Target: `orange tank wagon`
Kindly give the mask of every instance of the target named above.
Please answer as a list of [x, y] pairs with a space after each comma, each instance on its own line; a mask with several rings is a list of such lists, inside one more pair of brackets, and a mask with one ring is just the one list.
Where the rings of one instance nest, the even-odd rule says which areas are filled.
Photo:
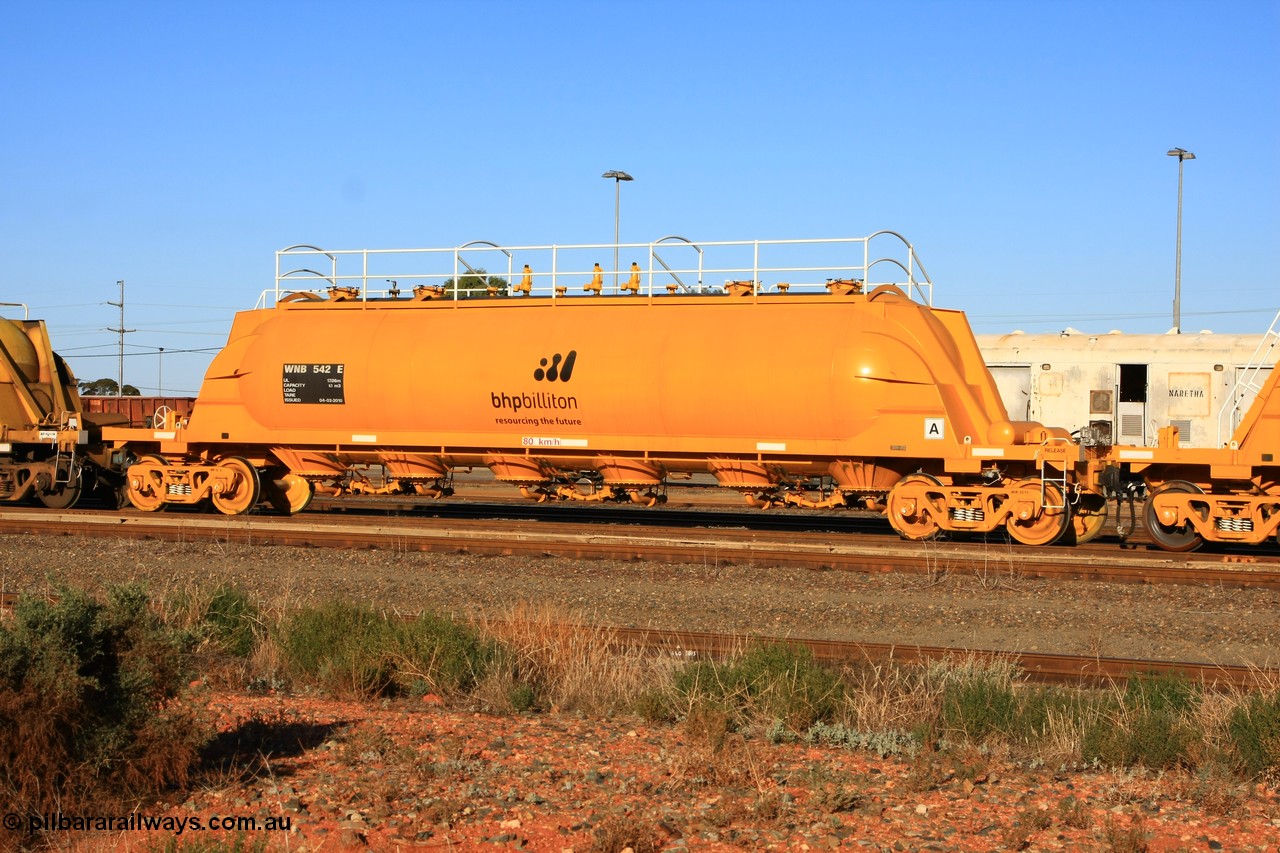
[[[277, 283], [257, 309], [237, 314], [226, 346], [211, 363], [191, 414], [148, 429], [107, 429], [106, 438], [136, 460], [128, 469], [128, 497], [144, 511], [208, 500], [226, 514], [247, 512], [264, 499], [287, 513], [304, 508], [317, 484], [338, 479], [355, 466], [383, 465], [398, 482], [427, 494], [447, 494], [453, 469], [481, 465], [530, 496], [654, 502], [670, 478], [707, 472], [757, 505], [864, 506], [883, 509], [901, 535], [922, 539], [943, 531], [987, 532], [1004, 527], [1016, 541], [1038, 545], [1089, 532], [1095, 495], [1082, 494], [1073, 475], [1083, 452], [1063, 430], [1009, 419], [963, 313], [930, 307], [932, 287], [910, 244], [890, 231], [864, 239], [696, 245], [677, 238], [623, 248], [627, 271], [603, 270], [591, 259], [602, 247], [500, 247], [487, 243], [446, 250], [330, 252], [295, 246], [279, 254]], [[872, 259], [872, 242], [893, 242], [905, 259]], [[869, 284], [885, 268], [900, 274], [892, 282]], [[302, 275], [319, 288], [294, 290]], [[504, 263], [505, 277], [485, 270]]]

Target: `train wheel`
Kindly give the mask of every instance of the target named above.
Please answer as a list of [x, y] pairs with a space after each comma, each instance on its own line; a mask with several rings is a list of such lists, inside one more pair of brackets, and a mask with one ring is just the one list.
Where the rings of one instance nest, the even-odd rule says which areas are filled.
[[1203, 494], [1202, 490], [1192, 483], [1174, 480], [1164, 484], [1151, 492], [1145, 504], [1143, 518], [1148, 531], [1158, 546], [1163, 550], [1175, 552], [1188, 552], [1196, 550], [1203, 545], [1203, 539], [1190, 522], [1181, 526], [1163, 524], [1154, 501], [1160, 495], [1166, 493]]
[[240, 457], [227, 457], [219, 461], [219, 467], [229, 470], [233, 475], [230, 489], [212, 495], [212, 503], [224, 515], [238, 515], [247, 512], [256, 505], [261, 493], [261, 483], [257, 472], [251, 463]]
[[36, 495], [38, 501], [46, 508], [57, 510], [69, 509], [76, 504], [82, 493], [82, 479], [78, 474], [74, 481], [62, 485], [55, 491], [40, 493]]
[[[1029, 519], [1021, 519], [1011, 516], [1006, 523], [1006, 529], [1011, 537], [1022, 544], [1037, 546], [1049, 545], [1059, 540], [1071, 527], [1071, 516], [1061, 488], [1054, 483], [1043, 483], [1044, 506], [1037, 517]], [[1043, 481], [1031, 478], [1015, 481], [1012, 486], [1039, 490]]]
[[[147, 512], [162, 511], [166, 506], [158, 483], [151, 481], [141, 482], [140, 487], [135, 488], [133, 478], [126, 475], [126, 482], [125, 486], [128, 502], [138, 509]], [[161, 456], [148, 454], [138, 458], [136, 463], [149, 463], [163, 466], [168, 464], [166, 459]]]
[[940, 485], [940, 481], [928, 474], [919, 473], [905, 476], [896, 483], [888, 497], [886, 512], [891, 525], [903, 538], [914, 540], [925, 540], [933, 538], [939, 534], [940, 527], [933, 517], [930, 505], [926, 502], [913, 496], [908, 495], [905, 487], [915, 484]]
[[1103, 512], [1077, 512], [1072, 515], [1071, 522], [1071, 529], [1066, 536], [1072, 540], [1070, 544], [1080, 545], [1090, 542], [1100, 534], [1106, 522], [1107, 514], [1104, 510]]
[[269, 494], [272, 504], [280, 511], [288, 515], [292, 515], [302, 511], [309, 505], [314, 495], [314, 486], [304, 478], [294, 474], [289, 473], [277, 479], [272, 479]]

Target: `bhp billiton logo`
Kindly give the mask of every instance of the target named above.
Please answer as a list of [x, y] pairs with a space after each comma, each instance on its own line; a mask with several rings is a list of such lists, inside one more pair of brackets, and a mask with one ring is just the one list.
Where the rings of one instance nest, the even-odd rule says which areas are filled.
[[576, 351], [570, 351], [566, 357], [558, 353], [554, 354], [549, 367], [547, 358], [540, 359], [540, 367], [536, 369], [533, 374], [535, 380], [552, 382], [559, 381], [568, 382], [571, 377], [576, 357]]
[[[575, 396], [557, 394], [550, 391], [541, 391], [530, 393], [515, 391], [507, 393], [491, 391], [491, 402], [493, 407], [499, 409], [509, 409], [514, 412], [525, 410], [550, 409], [578, 409], [578, 402]], [[547, 358], [540, 359], [540, 367], [536, 368], [533, 374], [535, 381], [568, 382], [571, 378], [576, 358], [576, 351], [569, 351], [566, 357], [558, 352], [552, 356], [549, 363]]]

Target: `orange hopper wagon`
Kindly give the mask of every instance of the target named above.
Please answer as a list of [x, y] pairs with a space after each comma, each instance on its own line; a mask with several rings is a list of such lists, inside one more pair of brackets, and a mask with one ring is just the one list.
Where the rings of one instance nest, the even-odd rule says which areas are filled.
[[45, 321], [0, 318], [0, 502], [17, 502], [33, 498], [51, 509], [67, 509], [76, 503], [87, 484], [94, 484], [94, 467], [87, 454], [91, 426], [85, 422], [75, 379], [63, 359], [53, 352]]

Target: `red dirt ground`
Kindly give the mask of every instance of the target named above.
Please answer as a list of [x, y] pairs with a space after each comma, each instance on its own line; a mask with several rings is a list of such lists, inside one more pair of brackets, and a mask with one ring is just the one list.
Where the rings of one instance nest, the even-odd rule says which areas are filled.
[[[1280, 848], [1280, 791], [1273, 787], [1171, 774], [1123, 774], [1026, 768], [974, 754], [968, 757], [881, 758], [866, 752], [740, 738], [700, 736], [685, 726], [642, 723], [638, 718], [594, 719], [566, 714], [491, 716], [444, 707], [433, 695], [419, 701], [364, 703], [270, 695], [210, 694], [208, 698], [224, 737], [222, 755], [239, 754], [239, 766], [215, 770], [194, 795], [179, 803], [154, 803], [139, 812], [170, 818], [289, 818], [289, 831], [184, 831], [178, 842], [193, 849], [318, 851], [403, 850], [657, 851], [802, 850], [982, 851], [999, 849], [1131, 851], [1275, 851]], [[173, 832], [116, 834], [63, 833], [49, 838], [55, 847], [78, 850], [164, 850]]]

